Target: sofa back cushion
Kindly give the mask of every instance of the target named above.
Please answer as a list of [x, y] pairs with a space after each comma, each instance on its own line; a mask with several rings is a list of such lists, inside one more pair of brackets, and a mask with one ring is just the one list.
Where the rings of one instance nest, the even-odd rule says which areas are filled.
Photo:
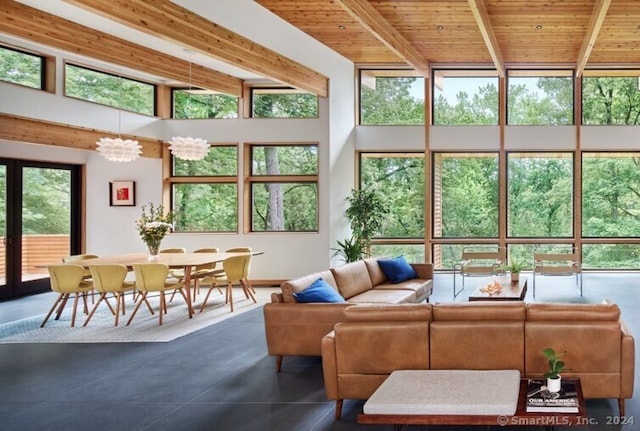
[[527, 321], [558, 321], [571, 320], [600, 321], [618, 321], [620, 318], [620, 308], [615, 304], [610, 303], [600, 304], [570, 304], [548, 303], [530, 303], [527, 307]]
[[429, 321], [382, 321], [380, 322], [343, 322], [337, 323], [334, 329], [335, 333], [336, 363], [338, 375], [361, 374], [365, 375], [388, 374], [397, 369], [429, 369]]
[[351, 297], [371, 289], [372, 285], [368, 270], [364, 261], [360, 260], [359, 261], [348, 263], [344, 265], [332, 268], [331, 271], [336, 281], [338, 290], [342, 297], [348, 300]]
[[371, 322], [390, 321], [432, 321], [432, 304], [421, 303], [419, 304], [382, 304], [354, 305], [350, 306], [345, 309], [345, 321]]
[[293, 303], [297, 302], [293, 295], [294, 292], [301, 292], [306, 289], [319, 278], [321, 278], [338, 292], [336, 281], [333, 276], [333, 273], [329, 270], [322, 271], [286, 281], [281, 284], [281, 288], [284, 302], [289, 303]]
[[371, 280], [372, 286], [376, 286], [384, 283], [389, 281], [387, 277], [383, 271], [378, 263], [378, 258], [365, 258], [364, 261], [368, 271]]
[[506, 302], [490, 302], [476, 301], [478, 302], [436, 304], [433, 308], [433, 317], [435, 321], [483, 321], [488, 320], [497, 321], [524, 321], [526, 316], [526, 304], [520, 301]]
[[524, 373], [524, 328], [526, 312], [526, 305], [522, 302], [479, 302], [436, 304], [433, 308], [433, 321], [431, 325], [431, 369], [474, 369], [478, 370], [489, 369], [516, 369]]

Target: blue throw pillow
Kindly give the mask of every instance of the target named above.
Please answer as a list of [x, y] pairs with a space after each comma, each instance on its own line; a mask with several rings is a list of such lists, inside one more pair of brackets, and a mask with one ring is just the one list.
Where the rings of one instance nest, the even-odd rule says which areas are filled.
[[310, 286], [301, 292], [292, 293], [297, 301], [301, 303], [323, 302], [336, 303], [342, 303], [347, 301], [332, 287], [325, 281], [321, 278], [316, 279]]
[[399, 256], [393, 259], [381, 259], [377, 261], [382, 270], [392, 283], [399, 283], [408, 280], [418, 278], [418, 275], [414, 269], [408, 263], [403, 256]]

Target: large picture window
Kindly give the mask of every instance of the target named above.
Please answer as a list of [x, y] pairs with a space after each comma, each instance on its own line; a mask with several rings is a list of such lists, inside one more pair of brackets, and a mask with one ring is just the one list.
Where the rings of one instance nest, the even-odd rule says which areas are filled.
[[205, 159], [198, 161], [191, 161], [183, 160], [172, 157], [172, 169], [170, 181], [171, 185], [172, 208], [177, 214], [175, 228], [177, 232], [238, 232], [238, 162], [237, 145], [212, 145]]
[[640, 236], [640, 153], [601, 153], [592, 152], [583, 154], [582, 163], [582, 213], [583, 217], [582, 232], [583, 237], [602, 237], [611, 238], [634, 237]]
[[509, 153], [507, 161], [508, 171], [508, 219], [507, 228], [509, 237], [541, 237], [550, 238], [573, 237], [573, 174], [574, 170], [573, 153]]
[[433, 157], [433, 176], [434, 238], [498, 238], [498, 154], [492, 153], [435, 153]]
[[512, 125], [573, 125], [573, 84], [572, 71], [526, 71], [510, 70], [508, 77], [507, 101], [508, 105], [507, 116], [507, 124]]
[[433, 74], [433, 125], [497, 125], [499, 120], [498, 111], [498, 77], [496, 71], [466, 71], [436, 70]]
[[598, 76], [598, 71], [585, 72], [582, 82], [582, 122], [586, 125], [640, 125], [640, 71], [627, 71], [624, 76]]
[[250, 174], [247, 179], [249, 189], [248, 202], [251, 212], [250, 231], [257, 232], [280, 231], [303, 232], [314, 232], [318, 230], [318, 144], [305, 144], [299, 143], [277, 144], [247, 144], [245, 154], [248, 154], [245, 168]]
[[360, 70], [360, 125], [425, 125], [424, 86], [424, 78], [416, 76], [411, 72], [398, 70], [381, 71], [377, 70]]

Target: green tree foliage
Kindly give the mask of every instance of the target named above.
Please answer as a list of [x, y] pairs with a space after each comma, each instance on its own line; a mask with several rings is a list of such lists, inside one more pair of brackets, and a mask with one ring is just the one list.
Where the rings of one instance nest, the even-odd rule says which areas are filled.
[[1, 47], [0, 48], [0, 80], [6, 81], [34, 88], [42, 88], [42, 75], [43, 61], [40, 57]]
[[573, 89], [571, 77], [542, 77], [540, 78], [511, 78], [508, 95], [508, 124], [513, 125], [566, 125], [573, 124]]
[[72, 65], [65, 64], [65, 94], [69, 96], [147, 115], [154, 115], [155, 90], [153, 85]]
[[442, 185], [441, 193], [442, 207], [442, 237], [498, 237], [498, 160], [496, 156], [483, 157], [477, 156], [475, 157], [442, 157], [441, 167]]
[[638, 125], [640, 120], [640, 94], [638, 77], [584, 77], [583, 82], [583, 124], [588, 125]]
[[174, 118], [181, 119], [191, 118], [192, 119], [219, 118], [223, 118], [227, 119], [234, 118], [238, 118], [238, 98], [232, 96], [221, 94], [201, 94], [183, 90], [174, 90]]
[[22, 232], [26, 235], [33, 234], [70, 234], [71, 176], [68, 170], [29, 167], [23, 170], [22, 220], [23, 224]]
[[478, 92], [471, 97], [465, 92], [459, 92], [456, 96], [456, 105], [451, 105], [445, 97], [441, 94], [436, 97], [434, 103], [434, 111], [433, 116], [435, 125], [498, 125], [498, 90], [495, 84], [487, 84], [487, 85], [479, 87]]
[[424, 124], [425, 120], [424, 101], [411, 97], [411, 87], [418, 78], [412, 77], [403, 77], [383, 78], [377, 77], [375, 83], [375, 90], [365, 86], [361, 86], [361, 124], [366, 125], [417, 125]]
[[314, 118], [318, 116], [318, 101], [317, 96], [307, 93], [296, 92], [278, 93], [264, 93], [255, 91], [253, 94], [253, 118]]

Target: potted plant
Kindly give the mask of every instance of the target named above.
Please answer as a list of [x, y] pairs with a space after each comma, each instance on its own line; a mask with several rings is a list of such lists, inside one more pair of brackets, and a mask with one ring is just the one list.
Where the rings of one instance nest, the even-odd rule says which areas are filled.
[[521, 261], [514, 258], [511, 258], [507, 264], [501, 266], [501, 270], [510, 272], [511, 282], [514, 283], [519, 282], [519, 274], [524, 268], [525, 264]]
[[348, 238], [343, 241], [337, 241], [338, 248], [333, 248], [334, 252], [332, 257], [338, 256], [346, 263], [354, 262], [363, 258], [365, 251], [363, 247], [363, 242], [358, 238], [354, 236]]
[[564, 361], [559, 359], [567, 353], [567, 352], [556, 353], [554, 349], [550, 347], [543, 349], [543, 355], [547, 358], [549, 367], [549, 372], [544, 374], [547, 380], [547, 390], [550, 392], [559, 392], [561, 388], [561, 372], [566, 370]]
[[388, 210], [376, 190], [372, 188], [367, 189], [352, 189], [351, 194], [347, 199], [349, 205], [345, 213], [349, 221], [350, 227], [353, 235], [343, 241], [337, 241], [338, 248], [331, 249], [335, 251], [333, 256], [341, 256], [345, 263], [352, 262], [370, 256], [370, 251], [371, 239], [380, 229]]

